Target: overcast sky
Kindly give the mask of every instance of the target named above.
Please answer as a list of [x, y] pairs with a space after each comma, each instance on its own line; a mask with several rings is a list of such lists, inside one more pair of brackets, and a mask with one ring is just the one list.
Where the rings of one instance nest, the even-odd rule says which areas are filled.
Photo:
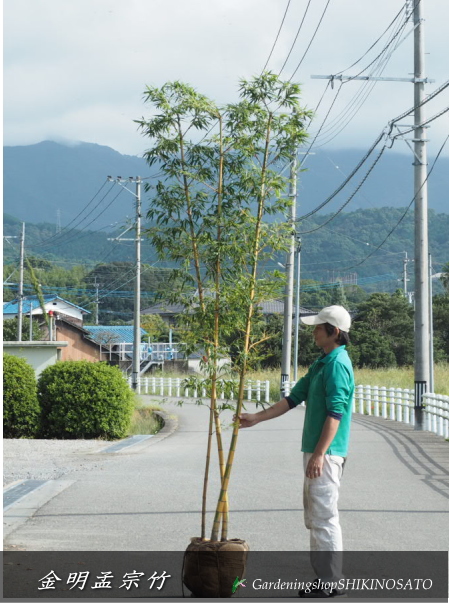
[[[178, 79], [191, 84], [220, 103], [236, 101], [239, 78], [251, 76], [263, 70], [287, 6], [287, 0], [4, 0], [4, 145], [26, 145], [48, 139], [91, 142], [109, 146], [124, 154], [141, 155], [148, 145], [132, 121], [150, 113], [141, 100], [145, 84], [160, 85], [167, 81]], [[404, 4], [405, 0], [331, 0], [320, 28], [294, 80], [302, 83], [302, 103], [314, 109], [326, 86], [327, 81], [310, 79], [312, 74], [332, 74], [346, 69], [366, 52], [387, 27]], [[405, 82], [378, 82], [345, 129], [339, 131], [368, 91], [365, 83], [353, 81], [344, 84], [316, 146], [368, 148], [388, 121], [413, 105], [413, 85]], [[449, 0], [421, 0], [424, 5], [427, 77], [437, 80], [425, 87], [428, 94], [449, 78]], [[278, 73], [286, 58], [307, 5], [307, 0], [292, 0], [268, 68]], [[296, 45], [282, 73], [290, 78], [311, 39], [328, 0], [312, 0]], [[409, 23], [395, 42], [410, 34], [392, 54], [382, 73], [386, 77], [407, 77], [413, 70], [413, 28]], [[449, 131], [449, 112], [429, 129], [429, 154], [435, 155]], [[395, 31], [393, 27], [363, 60], [344, 74], [355, 75], [374, 59]], [[336, 83], [334, 89], [328, 89], [311, 130], [312, 134], [318, 128], [341, 84]], [[427, 118], [449, 105], [449, 88], [426, 106]], [[408, 152], [404, 142], [396, 142], [394, 150]], [[449, 156], [449, 143], [444, 152]]]

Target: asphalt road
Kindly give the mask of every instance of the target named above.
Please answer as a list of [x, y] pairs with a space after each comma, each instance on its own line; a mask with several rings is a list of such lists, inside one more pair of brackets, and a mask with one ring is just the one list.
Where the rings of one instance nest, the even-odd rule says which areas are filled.
[[[46, 503], [42, 493], [39, 501], [31, 494], [16, 505], [12, 505], [5, 516], [7, 527], [5, 547], [39, 551], [183, 551], [191, 538], [200, 534], [200, 516], [208, 421], [208, 408], [187, 404], [179, 407], [170, 402], [163, 409], [176, 420], [169, 421], [165, 433], [114, 454], [80, 451], [79, 456], [91, 467], [53, 481], [53, 496]], [[426, 432], [415, 432], [410, 426], [354, 414], [350, 452], [343, 477], [339, 504], [345, 549], [357, 551], [420, 550], [448, 550], [449, 444], [440, 437]], [[302, 459], [300, 447], [304, 408], [297, 408], [281, 417], [240, 432], [236, 457], [230, 484], [230, 538], [244, 538], [253, 550], [308, 550], [308, 533], [302, 521]], [[211, 526], [218, 493], [219, 473], [214, 448], [208, 500], [208, 532]], [[223, 414], [224, 424], [231, 422], [231, 411]], [[224, 432], [224, 441], [229, 442], [231, 431], [229, 427]], [[148, 402], [155, 398], [142, 396]]]

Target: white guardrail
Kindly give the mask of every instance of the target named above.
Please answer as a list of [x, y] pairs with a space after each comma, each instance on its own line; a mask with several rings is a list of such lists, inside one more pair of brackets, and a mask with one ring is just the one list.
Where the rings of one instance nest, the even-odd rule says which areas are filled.
[[[140, 377], [138, 383], [137, 393], [148, 394], [172, 397], [197, 397], [207, 398], [206, 387], [202, 387], [200, 382], [197, 384], [186, 384], [187, 379], [178, 378], [156, 377]], [[270, 381], [248, 380], [245, 384], [245, 401], [255, 400], [270, 403]], [[217, 387], [218, 399], [223, 400], [233, 400], [237, 387], [234, 388], [234, 392], [229, 392], [230, 397], [226, 395], [226, 390], [229, 390], [229, 381], [221, 380], [217, 380]], [[132, 385], [132, 378], [131, 375], [127, 378], [129, 385]]]
[[[373, 416], [400, 422], [413, 426], [415, 422], [414, 401], [414, 390], [364, 385], [357, 385], [353, 402], [353, 412], [365, 415]], [[181, 398], [182, 397], [207, 398], [206, 387], [201, 387], [201, 383], [188, 384], [188, 379], [160, 377], [140, 377], [139, 382], [138, 393]], [[428, 393], [423, 396], [424, 408], [424, 429], [443, 437], [449, 438], [449, 396], [445, 395]], [[245, 384], [245, 401], [255, 400], [270, 403], [270, 381], [248, 380]], [[229, 381], [217, 380], [218, 400], [235, 400], [236, 387], [229, 393]], [[294, 382], [285, 383], [285, 395], [289, 395]], [[127, 379], [131, 386], [131, 376]]]
[[[353, 412], [382, 418], [405, 423], [414, 426], [415, 422], [414, 401], [414, 391], [409, 389], [393, 388], [365, 385], [358, 385], [355, 389], [355, 393], [353, 401]], [[423, 395], [424, 429], [445, 438], [449, 438], [449, 396], [445, 395], [428, 393]], [[290, 382], [286, 390], [287, 396], [295, 382]]]

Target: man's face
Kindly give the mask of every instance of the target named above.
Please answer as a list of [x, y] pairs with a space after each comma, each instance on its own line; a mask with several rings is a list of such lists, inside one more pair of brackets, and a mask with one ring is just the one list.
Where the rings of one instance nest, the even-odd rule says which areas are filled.
[[338, 335], [338, 330], [330, 336], [327, 333], [323, 324], [319, 324], [314, 327], [313, 334], [316, 346], [320, 348], [324, 348], [332, 344], [336, 339]]

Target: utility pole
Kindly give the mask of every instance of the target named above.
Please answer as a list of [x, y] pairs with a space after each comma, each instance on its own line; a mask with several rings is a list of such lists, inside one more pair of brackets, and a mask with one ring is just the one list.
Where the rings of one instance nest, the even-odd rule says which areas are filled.
[[95, 302], [94, 302], [96, 306], [95, 317], [95, 325], [98, 325], [99, 323], [99, 285], [96, 280], [96, 277], [95, 280], [95, 285], [96, 293]]
[[[135, 272], [133, 324], [133, 344], [132, 367], [132, 386], [134, 390], [139, 391], [140, 362], [141, 350], [140, 308], [141, 284], [141, 186], [141, 179], [139, 175], [135, 178], [131, 177], [126, 180], [122, 179], [120, 176], [115, 179], [108, 175], [108, 181], [113, 181], [119, 184], [134, 196], [136, 201], [136, 221], [135, 225], [136, 231], [136, 235], [135, 239], [126, 239], [122, 238], [123, 234], [130, 230], [132, 226], [127, 228], [119, 237], [107, 240], [113, 240], [122, 241], [131, 240], [135, 241], [136, 247]], [[134, 193], [125, 186], [124, 182], [135, 182], [136, 186], [136, 192]]]
[[28, 299], [29, 303], [29, 341], [32, 341], [33, 339], [33, 333], [32, 329], [33, 325], [32, 320], [32, 301]]
[[[421, 103], [425, 100], [424, 85], [435, 81], [425, 77], [424, 52], [424, 31], [423, 8], [424, 0], [415, 0], [413, 7], [411, 1], [407, 2], [407, 16], [411, 18], [413, 9], [414, 60], [414, 72], [412, 78], [362, 76], [324, 75], [311, 75], [316, 79], [330, 79], [332, 86], [335, 80], [340, 81], [359, 80], [412, 82], [414, 86], [414, 137], [412, 141], [414, 145], [412, 149], [415, 157], [414, 164], [414, 171], [415, 235], [414, 239], [415, 255], [415, 264], [414, 268], [415, 282], [414, 302], [415, 306], [414, 383], [415, 430], [423, 430], [423, 394], [427, 391], [430, 379], [429, 354], [428, 342], [429, 332], [429, 315], [428, 222], [427, 195], [427, 154], [425, 132], [426, 126], [421, 126], [425, 121], [425, 111]], [[393, 51], [406, 39], [402, 37], [394, 46]], [[401, 127], [409, 127], [402, 123]], [[400, 133], [399, 126], [395, 124]]]
[[17, 337], [17, 341], [22, 341], [22, 335], [23, 313], [23, 290], [24, 268], [24, 252], [25, 230], [25, 224], [23, 221], [22, 226], [22, 230], [20, 240], [20, 261], [19, 274], [18, 297], [18, 316]]
[[419, 126], [425, 121], [425, 110], [422, 104], [425, 97], [424, 90], [424, 30], [422, 12], [423, 0], [414, 5], [414, 102], [414, 153], [415, 157], [414, 166], [415, 220], [415, 348], [415, 392], [415, 429], [423, 430], [423, 407], [422, 396], [428, 389], [430, 378], [430, 372], [428, 347], [429, 327], [429, 296], [428, 229], [427, 182], [427, 154], [425, 128]]
[[293, 312], [294, 265], [296, 230], [296, 203], [297, 187], [296, 183], [297, 169], [297, 153], [295, 150], [295, 155], [292, 161], [290, 171], [290, 189], [289, 196], [291, 200], [290, 215], [291, 234], [290, 247], [287, 257], [286, 264], [286, 280], [284, 302], [284, 316], [283, 339], [282, 354], [281, 377], [281, 396], [285, 398], [285, 383], [290, 381], [291, 359], [292, 316]]
[[132, 387], [135, 391], [139, 389], [140, 366], [141, 346], [140, 313], [141, 279], [141, 191], [141, 181], [139, 176], [136, 179], [136, 275], [135, 284], [134, 307], [134, 326], [133, 349]]
[[406, 251], [404, 252], [405, 256], [405, 257], [403, 261], [403, 287], [404, 295], [406, 298], [408, 297], [407, 292], [407, 283], [409, 280], [407, 277], [407, 265], [409, 261], [407, 252]]
[[429, 377], [430, 375], [429, 384], [429, 392], [434, 394], [434, 357], [433, 334], [433, 294], [432, 271], [432, 257], [429, 253], [429, 362], [430, 368]]
[[296, 256], [296, 289], [295, 312], [295, 328], [294, 351], [294, 381], [297, 382], [298, 364], [299, 340], [299, 332], [300, 310], [300, 267], [301, 245], [301, 239], [299, 236], [297, 239]]

